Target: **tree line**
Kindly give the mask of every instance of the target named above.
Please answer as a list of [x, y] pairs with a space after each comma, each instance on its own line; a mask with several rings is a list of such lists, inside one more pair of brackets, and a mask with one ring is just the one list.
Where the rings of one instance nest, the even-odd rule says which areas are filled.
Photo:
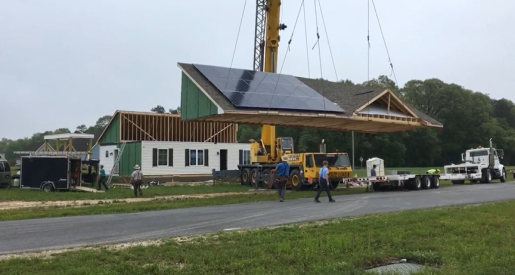
[[[389, 89], [416, 108], [443, 123], [443, 129], [421, 129], [402, 132], [382, 134], [367, 134], [355, 133], [355, 163], [358, 167], [360, 157], [367, 159], [373, 157], [383, 158], [387, 167], [425, 167], [440, 166], [461, 161], [461, 153], [467, 149], [488, 146], [489, 139], [493, 137], [494, 147], [505, 150], [504, 165], [515, 165], [515, 104], [509, 99], [493, 99], [487, 94], [472, 91], [454, 83], [446, 83], [436, 78], [423, 80], [411, 80], [401, 88], [387, 76], [381, 76], [375, 79], [359, 84], [370, 87]], [[305, 128], [277, 127], [277, 136], [293, 136], [296, 150], [318, 151], [320, 142], [324, 138], [328, 151], [352, 152], [352, 134], [348, 132], [330, 131]], [[34, 134], [32, 137], [15, 140], [4, 139], [0, 140], [0, 152], [6, 153], [6, 158], [11, 161], [15, 159], [13, 152], [25, 149], [32, 142], [42, 142], [44, 135], [71, 132], [66, 128], [61, 128], [54, 131]], [[260, 137], [260, 127], [255, 125], [239, 125], [238, 142], [246, 142]], [[102, 116], [93, 126], [79, 125], [76, 130], [92, 134], [100, 134], [112, 116]], [[157, 113], [166, 113], [166, 109], [160, 104], [150, 110]], [[174, 114], [180, 113], [180, 107], [167, 111]], [[349, 80], [341, 80], [345, 84], [355, 84]]]

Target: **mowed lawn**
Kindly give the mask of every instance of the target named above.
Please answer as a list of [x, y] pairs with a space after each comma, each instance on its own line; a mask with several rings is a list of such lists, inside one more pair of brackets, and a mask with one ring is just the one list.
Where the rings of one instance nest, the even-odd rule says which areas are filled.
[[436, 268], [418, 274], [451, 274], [455, 275], [494, 274], [515, 274], [515, 201], [498, 203], [424, 210], [416, 210], [335, 220], [324, 223], [313, 223], [244, 232], [220, 233], [184, 240], [173, 239], [163, 240], [162, 244], [143, 247], [139, 246], [121, 250], [115, 250], [107, 248], [67, 252], [63, 254], [55, 254], [49, 258], [15, 259], [0, 261], [1, 274], [41, 274], [46, 275], [77, 274], [244, 274], [365, 274], [365, 268], [402, 259]]
[[[110, 188], [108, 192], [95, 193], [72, 191], [56, 191], [46, 193], [40, 190], [28, 190], [16, 188], [8, 188], [10, 189], [0, 190], [0, 201], [18, 200], [23, 201], [48, 201], [71, 200], [92, 200], [115, 199], [121, 199], [134, 197], [134, 190], [126, 188]], [[216, 184], [214, 185], [177, 186], [152, 186], [146, 189], [141, 189], [145, 197], [171, 196], [174, 195], [201, 194], [237, 192], [248, 192], [252, 187], [233, 184]], [[103, 186], [101, 190], [105, 190]]]

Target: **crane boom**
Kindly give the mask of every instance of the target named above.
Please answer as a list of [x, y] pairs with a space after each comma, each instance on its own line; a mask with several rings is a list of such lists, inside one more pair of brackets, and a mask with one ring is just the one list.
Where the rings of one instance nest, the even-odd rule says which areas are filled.
[[[285, 29], [286, 25], [280, 23], [280, 10], [281, 0], [256, 0], [256, 18], [254, 64], [254, 70], [262, 70], [266, 72], [277, 73], [277, 68], [278, 50], [280, 39], [279, 31]], [[275, 126], [271, 125], [262, 125], [261, 134], [261, 144], [265, 146], [266, 150], [269, 155], [267, 162], [273, 162], [280, 161], [280, 157], [276, 149], [276, 139]]]

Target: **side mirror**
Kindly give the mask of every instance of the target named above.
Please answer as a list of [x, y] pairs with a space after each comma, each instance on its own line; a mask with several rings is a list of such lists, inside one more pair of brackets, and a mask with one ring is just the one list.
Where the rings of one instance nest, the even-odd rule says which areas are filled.
[[461, 156], [462, 163], [463, 162], [465, 162], [465, 158], [464, 155], [466, 154], [462, 153]]

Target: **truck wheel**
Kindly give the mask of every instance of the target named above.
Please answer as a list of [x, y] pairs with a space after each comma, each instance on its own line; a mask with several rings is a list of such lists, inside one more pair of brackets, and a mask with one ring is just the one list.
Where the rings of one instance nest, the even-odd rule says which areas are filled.
[[412, 188], [414, 190], [420, 190], [421, 188], [422, 183], [421, 178], [417, 176], [413, 179]]
[[257, 178], [257, 168], [255, 168], [250, 171], [250, 185], [256, 188], [260, 187], [259, 186], [259, 181], [258, 183], [256, 176]]
[[246, 168], [242, 170], [241, 177], [241, 185], [249, 185], [250, 183], [250, 169], [248, 168]]
[[431, 185], [431, 181], [429, 176], [423, 176], [421, 180], [421, 185], [422, 189], [429, 189]]
[[303, 186], [303, 184], [301, 178], [300, 173], [298, 169], [295, 169], [291, 171], [290, 175], [290, 179], [294, 190], [302, 190]]
[[503, 167], [501, 176], [500, 181], [504, 183], [505, 181], [506, 183], [507, 177], [506, 172], [504, 168]]
[[437, 176], [433, 176], [431, 179], [431, 188], [439, 188], [440, 182], [439, 177]]
[[42, 186], [42, 190], [45, 192], [49, 192], [53, 191], [53, 187], [51, 183], [46, 183]]
[[491, 169], [486, 169], [484, 170], [483, 171], [483, 182], [486, 183], [491, 183], [492, 179], [492, 174], [490, 170]]
[[262, 182], [265, 187], [268, 188], [269, 188], [269, 184], [270, 170], [268, 169], [264, 169], [262, 172], [262, 173], [267, 179]]
[[334, 190], [339, 186], [340, 181], [331, 181], [330, 183], [333, 191]]

